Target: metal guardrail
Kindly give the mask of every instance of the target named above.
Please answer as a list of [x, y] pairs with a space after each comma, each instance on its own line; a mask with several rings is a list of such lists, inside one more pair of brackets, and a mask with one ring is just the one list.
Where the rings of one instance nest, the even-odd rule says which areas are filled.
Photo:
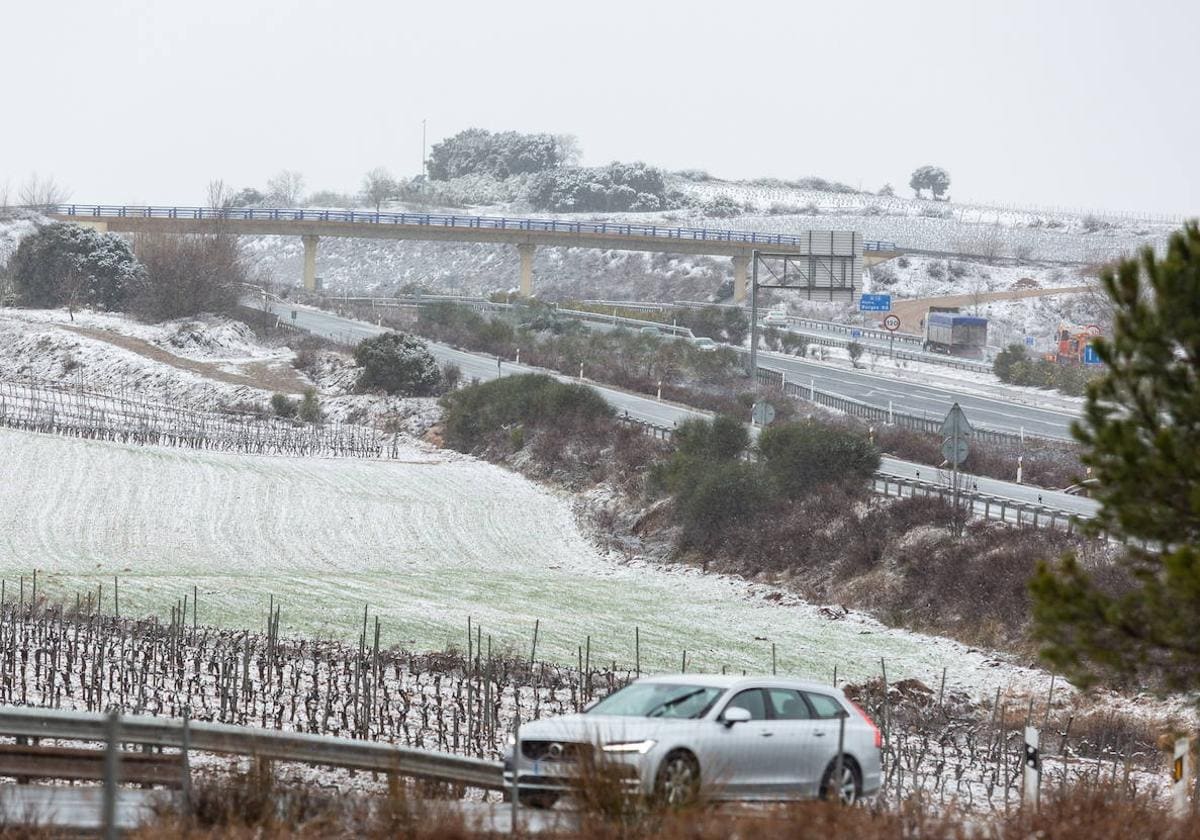
[[829, 332], [843, 334], [852, 336], [854, 331], [858, 331], [862, 336], [889, 342], [894, 341], [903, 344], [914, 344], [918, 346], [923, 346], [924, 342], [923, 336], [917, 334], [897, 332], [893, 333], [883, 330], [795, 316], [788, 316], [789, 323], [823, 332]]
[[[1039, 527], [1059, 528], [1071, 533], [1075, 531], [1083, 517], [1076, 513], [1043, 505], [1019, 501], [959, 487], [960, 505], [969, 506], [971, 512], [983, 518], [1020, 525]], [[880, 495], [904, 498], [918, 496], [938, 498], [947, 502], [952, 502], [954, 492], [952, 486], [880, 473], [873, 477], [872, 490]]]
[[[491, 790], [505, 789], [501, 763], [384, 743], [205, 722], [189, 721], [186, 726], [187, 750], [246, 756], [262, 759], [353, 769], [429, 780]], [[43, 738], [76, 741], [108, 742], [109, 718], [99, 713], [6, 706], [0, 708], [0, 736], [19, 738]], [[139, 715], [118, 717], [119, 742], [180, 749], [185, 747], [185, 722]]]
[[[597, 234], [658, 239], [789, 246], [798, 247], [811, 244], [810, 237], [742, 231], [604, 222], [593, 222], [424, 213], [420, 214], [347, 210], [318, 210], [295, 208], [215, 208], [180, 206], [136, 206], [85, 204], [65, 204], [47, 208], [35, 208], [55, 215], [98, 218], [146, 218], [225, 221], [337, 222], [382, 225], [408, 225], [432, 227], [580, 234]], [[895, 243], [861, 240], [865, 251], [896, 251]]]
[[[786, 395], [829, 407], [848, 415], [910, 429], [924, 433], [940, 433], [942, 420], [912, 415], [873, 405], [839, 395], [826, 392], [788, 380], [785, 372], [761, 366], [757, 369], [759, 382], [780, 387]], [[1002, 445], [1022, 445], [1026, 439], [1060, 443], [1066, 442], [1030, 433], [1016, 434], [1004, 431], [975, 427], [972, 436], [981, 442]]]
[[809, 343], [845, 349], [850, 343], [858, 343], [866, 349], [886, 354], [891, 358], [913, 361], [982, 373], [990, 373], [994, 371], [990, 365], [952, 356], [890, 348], [876, 343], [862, 343], [852, 336], [844, 339], [833, 336], [796, 329], [787, 330], [794, 334], [803, 336]]
[[[1072, 533], [1086, 517], [1071, 511], [979, 492], [968, 487], [959, 487], [960, 504], [969, 505], [972, 512], [986, 519], [1027, 526], [1060, 528]], [[936, 497], [951, 501], [954, 489], [947, 485], [899, 476], [879, 471], [872, 477], [872, 490], [880, 495], [905, 497], [918, 496]], [[675, 429], [633, 418], [626, 414], [618, 417], [621, 422], [641, 428], [643, 432], [657, 439], [672, 441]]]

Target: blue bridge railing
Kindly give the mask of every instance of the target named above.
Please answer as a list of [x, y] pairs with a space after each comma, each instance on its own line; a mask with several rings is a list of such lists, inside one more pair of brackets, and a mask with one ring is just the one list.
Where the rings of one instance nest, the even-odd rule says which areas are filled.
[[[51, 213], [64, 216], [122, 218], [158, 218], [196, 220], [344, 222], [383, 225], [402, 225], [584, 234], [603, 234], [685, 240], [792, 246], [796, 247], [811, 244], [811, 238], [807, 236], [698, 228], [669, 227], [625, 223], [437, 214], [424, 214], [346, 210], [263, 208], [223, 208], [68, 204], [49, 209]], [[863, 241], [864, 251], [896, 251], [894, 242]]]

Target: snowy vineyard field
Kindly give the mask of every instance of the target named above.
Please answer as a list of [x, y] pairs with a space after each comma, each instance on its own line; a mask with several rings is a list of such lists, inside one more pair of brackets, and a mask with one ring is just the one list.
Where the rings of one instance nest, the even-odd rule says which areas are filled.
[[541, 622], [537, 656], [569, 664], [589, 637], [594, 660], [632, 665], [637, 627], [643, 669], [678, 670], [686, 649], [689, 670], [768, 669], [774, 644], [781, 672], [828, 679], [835, 665], [845, 680], [873, 677], [884, 658], [892, 675], [934, 683], [948, 667], [950, 685], [986, 694], [1001, 684], [1043, 691], [1050, 678], [1044, 672], [1011, 665], [948, 640], [892, 629], [855, 614], [838, 620], [787, 593], [725, 577], [602, 555], [578, 529], [568, 500], [496, 467], [457, 455], [413, 447], [394, 460], [285, 458], [135, 446], [0, 430], [0, 460], [7, 474], [0, 486], [0, 547], [8, 593], [39, 569], [39, 591], [52, 598], [110, 589], [118, 576], [122, 615], [168, 614], [170, 605], [198, 587], [200, 621], [236, 628], [262, 626], [270, 597], [282, 606], [282, 634], [348, 640], [356, 638], [364, 604], [381, 617], [384, 644], [437, 651], [460, 641], [469, 616], [492, 637], [497, 648], [528, 656], [535, 622]]
[[[578, 712], [588, 700], [608, 694], [637, 675], [596, 661], [574, 668], [495, 655], [480, 632], [471, 648], [421, 654], [376, 646], [369, 621], [358, 645], [278, 638], [274, 635], [192, 625], [184, 608], [164, 621], [121, 618], [96, 612], [92, 602], [30, 606], [28, 589], [0, 605], [0, 703], [94, 711], [116, 708], [128, 713], [192, 719], [393, 743], [496, 760], [516, 722]], [[973, 703], [961, 693], [936, 691], [911, 681], [890, 684], [886, 696], [879, 678], [845, 688], [878, 722], [886, 722], [883, 801], [887, 802], [919, 792], [940, 805], [954, 802], [970, 810], [991, 811], [1014, 806], [1019, 799], [1022, 726], [1031, 720], [1044, 731], [1045, 785], [1108, 784], [1131, 793], [1162, 793], [1165, 762], [1149, 742], [1154, 728], [1079, 725], [1075, 704], [1052, 691], [1039, 698], [996, 694], [991, 703]], [[357, 791], [370, 782], [344, 779], [332, 771], [308, 771], [319, 784], [349, 782]]]
[[353, 457], [379, 457], [397, 451], [395, 435], [390, 440], [374, 429], [337, 424], [309, 425], [268, 417], [194, 410], [122, 397], [71, 385], [34, 380], [16, 381], [0, 380], [0, 426], [16, 429], [46, 432], [90, 439], [256, 454], [349, 456]]

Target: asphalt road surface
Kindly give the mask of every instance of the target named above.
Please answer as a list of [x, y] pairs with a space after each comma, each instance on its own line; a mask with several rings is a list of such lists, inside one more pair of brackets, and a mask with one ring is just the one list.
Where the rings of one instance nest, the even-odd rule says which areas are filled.
[[[1095, 514], [1097, 503], [1087, 498], [983, 477], [964, 475], [963, 486], [1003, 498], [1030, 504], [1036, 504], [1089, 517]], [[275, 306], [275, 311], [297, 327], [334, 340], [350, 343], [385, 332], [385, 328], [315, 309], [289, 305]], [[671, 427], [689, 418], [711, 416], [706, 412], [590, 382], [618, 412], [640, 421]], [[818, 389], [860, 398], [846, 389], [856, 387], [882, 394], [902, 393], [910, 386], [867, 374], [854, 374], [796, 361], [791, 367], [800, 382], [802, 376], [815, 376]], [[943, 416], [954, 400], [958, 399], [972, 421], [982, 426], [997, 428], [983, 418], [984, 412], [973, 414], [975, 405], [986, 406], [994, 417], [1015, 416], [1024, 417], [1040, 411], [995, 400], [976, 400], [968, 407], [968, 395], [947, 396], [934, 388], [910, 387], [931, 393], [919, 398], [925, 402], [896, 404], [894, 409], [918, 413], [911, 406], [927, 405], [930, 416]], [[466, 379], [492, 380], [498, 376], [519, 373], [546, 372], [529, 366], [472, 353], [429, 342], [429, 350], [440, 363], [452, 362], [458, 366]], [[880, 471], [889, 475], [949, 484], [949, 473], [930, 466], [884, 457]], [[572, 381], [569, 377], [553, 374], [562, 381]], [[770, 363], [774, 367], [779, 360], [771, 356]], [[297, 318], [289, 318], [294, 309]]]

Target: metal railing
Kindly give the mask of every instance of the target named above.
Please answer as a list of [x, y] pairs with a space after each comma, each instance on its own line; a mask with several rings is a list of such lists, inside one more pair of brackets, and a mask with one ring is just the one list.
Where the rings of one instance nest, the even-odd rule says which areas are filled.
[[[216, 208], [177, 206], [133, 206], [90, 204], [66, 204], [40, 209], [54, 215], [97, 218], [143, 218], [218, 221], [342, 222], [381, 225], [406, 225], [432, 227], [575, 234], [595, 234], [632, 237], [799, 247], [813, 245], [811, 236], [622, 223], [441, 214], [286, 208]], [[895, 243], [858, 240], [866, 251], [896, 251]]]
[[[816, 389], [810, 386], [788, 380], [784, 372], [769, 367], [759, 366], [757, 375], [760, 382], [781, 388], [785, 395], [822, 405], [852, 416], [931, 434], [940, 432], [943, 420], [907, 414]], [[1028, 439], [1058, 443], [1069, 442], [1030, 433], [1017, 433], [983, 428], [976, 426], [971, 435], [982, 443], [1011, 446], [1020, 446]]]
[[886, 354], [891, 358], [907, 361], [913, 361], [981, 373], [990, 373], [994, 370], [989, 364], [947, 355], [893, 348], [879, 343], [871, 342], [864, 343], [853, 337], [843, 338], [820, 333], [808, 332], [801, 329], [787, 330], [796, 335], [802, 336], [808, 343], [845, 349], [852, 343], [857, 343], [862, 347], [878, 354]]
[[[1058, 528], [1073, 534], [1083, 517], [1070, 511], [978, 492], [974, 489], [959, 487], [960, 504], [974, 514], [983, 518], [1024, 526]], [[952, 504], [954, 492], [952, 486], [880, 473], [876, 473], [872, 481], [872, 491], [884, 496], [937, 498]]]
[[[190, 750], [375, 772], [491, 790], [504, 789], [502, 765], [498, 762], [385, 743], [213, 723], [167, 719], [140, 715], [121, 715], [117, 720], [119, 743]], [[0, 736], [92, 742], [109, 741], [110, 716], [100, 713], [6, 706], [0, 708]]]
[[[960, 504], [981, 518], [1025, 526], [1057, 528], [1073, 533], [1082, 521], [1090, 517], [1071, 511], [979, 492], [968, 486], [959, 486]], [[953, 486], [904, 477], [877, 470], [872, 479], [872, 490], [880, 495], [905, 497], [920, 496], [940, 498], [948, 502], [953, 499]], [[627, 424], [640, 428], [645, 434], [668, 442], [673, 439], [674, 428], [637, 419], [625, 414], [617, 418]]]

